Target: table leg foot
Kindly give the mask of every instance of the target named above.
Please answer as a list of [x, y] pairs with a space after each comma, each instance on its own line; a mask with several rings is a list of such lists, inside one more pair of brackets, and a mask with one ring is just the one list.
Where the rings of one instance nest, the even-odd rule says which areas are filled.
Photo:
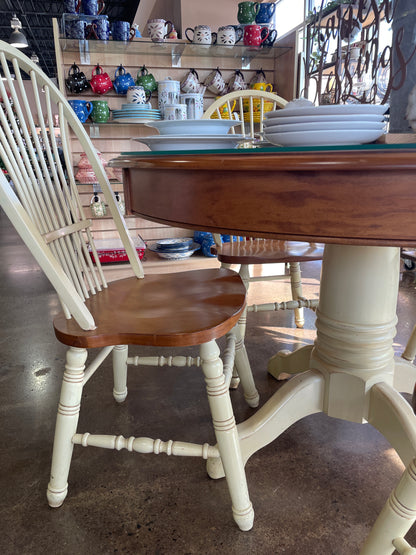
[[287, 350], [280, 351], [268, 360], [268, 373], [270, 374], [278, 380], [286, 379], [292, 375], [307, 371], [310, 367], [310, 356], [313, 346], [314, 345], [307, 345], [292, 352]]
[[284, 385], [251, 417], [237, 426], [239, 435], [242, 457], [245, 464], [251, 455], [268, 444], [276, 438], [294, 423], [307, 416], [322, 411], [324, 399], [324, 377], [318, 371], [308, 371], [294, 377]]

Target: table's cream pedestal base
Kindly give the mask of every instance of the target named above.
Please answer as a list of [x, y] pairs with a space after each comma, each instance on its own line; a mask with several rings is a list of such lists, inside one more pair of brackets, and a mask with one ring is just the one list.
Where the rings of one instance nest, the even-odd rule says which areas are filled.
[[[393, 553], [395, 547], [403, 554], [415, 553], [402, 538], [416, 519], [416, 418], [410, 406], [393, 386], [394, 382], [407, 391], [412, 390], [416, 379], [416, 370], [406, 361], [395, 363], [392, 344], [395, 332], [399, 269], [399, 249], [394, 247], [371, 247], [327, 245], [323, 261], [319, 307], [317, 314], [317, 338], [309, 358], [309, 370], [292, 378], [252, 417], [238, 426], [242, 455], [245, 461], [255, 452], [275, 439], [292, 424], [311, 413], [324, 412], [330, 416], [356, 422], [369, 422], [383, 434], [397, 451], [406, 467], [404, 474], [384, 507], [362, 549], [362, 554], [385, 555]], [[299, 358], [301, 365], [309, 354], [307, 349]]]

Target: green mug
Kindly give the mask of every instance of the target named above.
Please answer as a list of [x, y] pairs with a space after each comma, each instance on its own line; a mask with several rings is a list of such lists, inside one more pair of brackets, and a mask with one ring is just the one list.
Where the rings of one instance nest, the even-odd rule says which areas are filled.
[[253, 24], [260, 7], [260, 5], [258, 2], [247, 1], [238, 3], [238, 8], [237, 19], [240, 24]]
[[110, 116], [110, 112], [108, 102], [103, 100], [95, 100], [91, 102], [93, 108], [90, 116], [93, 122], [98, 123], [105, 123], [109, 120]]
[[137, 72], [136, 85], [140, 85], [154, 93], [158, 89], [158, 85], [153, 75], [149, 73], [145, 65]]

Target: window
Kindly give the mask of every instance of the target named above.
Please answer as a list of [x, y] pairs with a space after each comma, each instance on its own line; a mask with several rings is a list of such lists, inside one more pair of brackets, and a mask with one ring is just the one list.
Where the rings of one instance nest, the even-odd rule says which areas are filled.
[[305, 0], [280, 0], [276, 2], [275, 21], [275, 28], [276, 28], [278, 37], [282, 36], [302, 23], [303, 23], [305, 16]]

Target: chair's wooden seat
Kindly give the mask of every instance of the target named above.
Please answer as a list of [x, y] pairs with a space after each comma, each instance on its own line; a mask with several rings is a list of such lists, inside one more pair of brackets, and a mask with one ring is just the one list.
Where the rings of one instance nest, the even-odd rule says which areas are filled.
[[75, 347], [91, 348], [125, 344], [160, 346], [187, 346], [201, 344], [223, 336], [237, 323], [245, 304], [246, 291], [240, 277], [235, 272], [225, 269], [206, 269], [159, 275], [149, 275], [142, 279], [134, 277], [109, 283], [108, 288], [87, 300], [86, 304], [94, 318], [97, 328], [91, 331], [83, 331], [73, 319], [67, 320], [62, 312], [54, 320], [55, 335], [62, 343]]
[[231, 264], [256, 264], [302, 262], [318, 260], [322, 259], [323, 255], [323, 246], [318, 244], [313, 244], [305, 242], [285, 241], [266, 239], [259, 240], [249, 240], [223, 243], [221, 246], [213, 246], [212, 251], [216, 253], [220, 262]]

